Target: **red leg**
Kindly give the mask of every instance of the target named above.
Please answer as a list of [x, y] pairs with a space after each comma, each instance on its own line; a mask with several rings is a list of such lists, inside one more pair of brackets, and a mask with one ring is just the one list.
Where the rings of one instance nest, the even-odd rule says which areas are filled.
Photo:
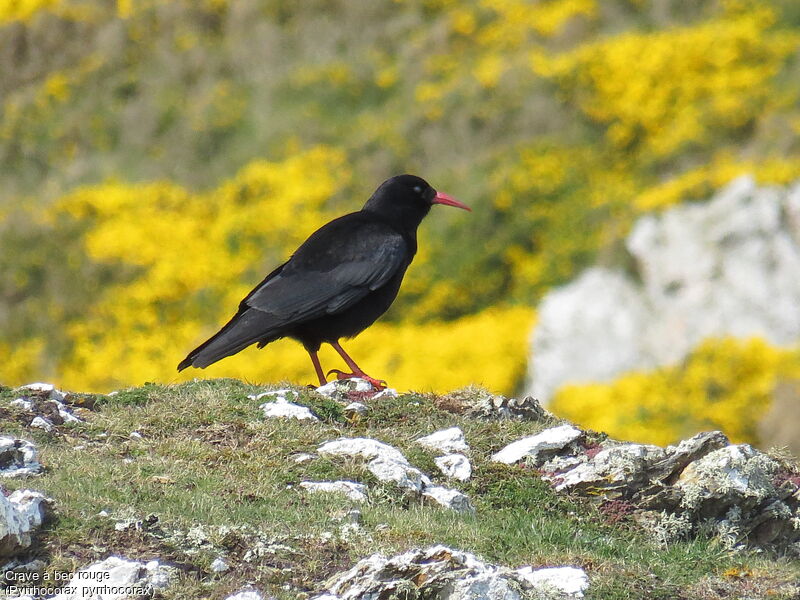
[[320, 386], [325, 385], [327, 381], [319, 360], [317, 352], [308, 351], [309, 355], [314, 366], [315, 370], [320, 382]]
[[328, 373], [335, 372], [337, 376], [337, 379], [345, 379], [353, 377], [357, 377], [366, 380], [376, 389], [382, 389], [388, 386], [384, 380], [378, 380], [366, 374], [344, 350], [336, 340], [335, 342], [330, 342], [332, 347], [337, 351], [346, 363], [348, 367], [352, 369], [352, 373], [344, 373], [341, 371], [335, 369], [328, 372]]

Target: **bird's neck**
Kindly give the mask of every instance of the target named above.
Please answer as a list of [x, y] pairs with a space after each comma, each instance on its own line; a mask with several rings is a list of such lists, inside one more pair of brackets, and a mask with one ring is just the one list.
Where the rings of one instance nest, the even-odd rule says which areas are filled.
[[366, 206], [361, 210], [384, 222], [393, 228], [405, 238], [414, 242], [414, 247], [416, 247], [416, 242], [417, 230], [421, 222], [426, 215], [428, 211], [422, 212], [416, 209], [411, 209], [401, 206], [382, 206], [379, 210], [375, 210], [368, 206]]
[[417, 253], [417, 230], [420, 222], [411, 220], [403, 221], [396, 218], [386, 216], [380, 212], [374, 211], [365, 208], [360, 211], [369, 221], [378, 221], [384, 224], [402, 236], [406, 244], [411, 258]]

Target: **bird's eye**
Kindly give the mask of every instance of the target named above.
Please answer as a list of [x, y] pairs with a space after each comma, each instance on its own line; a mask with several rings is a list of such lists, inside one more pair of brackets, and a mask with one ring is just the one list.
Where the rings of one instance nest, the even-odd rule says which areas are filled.
[[414, 186], [413, 191], [416, 193], [420, 193], [422, 192], [422, 188], [419, 186]]

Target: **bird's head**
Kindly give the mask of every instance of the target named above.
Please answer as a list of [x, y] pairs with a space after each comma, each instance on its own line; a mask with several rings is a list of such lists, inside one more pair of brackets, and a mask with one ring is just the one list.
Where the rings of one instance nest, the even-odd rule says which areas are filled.
[[438, 192], [423, 179], [413, 175], [404, 174], [389, 178], [380, 185], [364, 206], [363, 210], [377, 213], [396, 221], [403, 226], [407, 228], [415, 229], [430, 210], [435, 203], [460, 208], [471, 212], [469, 207], [456, 199], [442, 192]]

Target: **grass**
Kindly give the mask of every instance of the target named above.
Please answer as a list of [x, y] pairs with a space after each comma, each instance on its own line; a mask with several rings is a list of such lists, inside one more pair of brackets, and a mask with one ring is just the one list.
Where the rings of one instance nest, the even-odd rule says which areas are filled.
[[[628, 520], [612, 523], [588, 500], [555, 494], [534, 470], [491, 463], [488, 457], [508, 442], [538, 431], [552, 423], [484, 421], [463, 416], [451, 398], [416, 394], [375, 400], [367, 417], [348, 422], [340, 405], [301, 388], [299, 400], [322, 418], [318, 423], [263, 418], [257, 402], [246, 397], [268, 388], [231, 380], [203, 380], [172, 386], [151, 384], [98, 398], [83, 424], [59, 426], [53, 434], [26, 427], [26, 416], [7, 404], [16, 394], [7, 388], [0, 389], [2, 430], [37, 442], [47, 472], [37, 479], [3, 481], [6, 488], [34, 487], [56, 500], [57, 517], [45, 530], [34, 554], [47, 560], [50, 570], [69, 571], [114, 553], [140, 559], [162, 558], [179, 567], [179, 582], [167, 592], [168, 599], [220, 598], [250, 582], [283, 600], [321, 591], [322, 581], [372, 552], [397, 553], [410, 547], [444, 543], [509, 566], [574, 564], [585, 567], [593, 584], [587, 598], [615, 600], [646, 598], [718, 598], [772, 591], [771, 598], [781, 598], [780, 584], [800, 577], [799, 561], [753, 553], [730, 553], [709, 538], [659, 546]], [[313, 453], [322, 442], [342, 437], [372, 437], [399, 447], [414, 465], [442, 483], [432, 459], [437, 455], [413, 443], [418, 437], [455, 424], [462, 428], [471, 447], [473, 479], [455, 486], [469, 495], [478, 510], [470, 517], [425, 504], [375, 480], [361, 461], [320, 457], [300, 464], [291, 459], [299, 452]], [[370, 485], [370, 500], [361, 509], [361, 529], [353, 534], [342, 534], [351, 504], [340, 497], [304, 494], [296, 485], [306, 480], [353, 479]], [[232, 569], [224, 574], [212, 574], [209, 563], [220, 554], [227, 556]], [[260, 548], [260, 556], [244, 558], [248, 551]], [[132, 523], [126, 530], [114, 528], [117, 522]]]

